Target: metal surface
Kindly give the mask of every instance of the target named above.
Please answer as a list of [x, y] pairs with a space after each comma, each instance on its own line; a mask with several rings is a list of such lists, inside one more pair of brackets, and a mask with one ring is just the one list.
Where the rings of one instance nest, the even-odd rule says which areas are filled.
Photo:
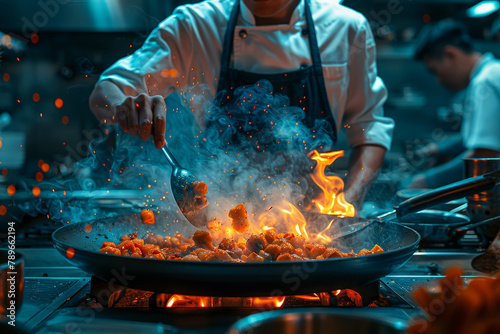
[[200, 227], [205, 226], [207, 221], [206, 214], [206, 210], [201, 209], [201, 210], [196, 209], [194, 203], [195, 199], [192, 184], [196, 179], [194, 174], [180, 165], [168, 148], [167, 143], [163, 146], [162, 152], [171, 166], [172, 167], [171, 178], [171, 183], [172, 193], [177, 204], [180, 210], [185, 217], [192, 225]]
[[286, 310], [280, 310], [256, 314], [240, 320], [231, 327], [228, 332], [230, 334], [257, 333], [290, 334], [298, 333], [303, 334], [316, 334], [331, 333], [346, 334], [355, 333], [362, 334], [367, 333], [390, 334], [401, 334], [405, 332], [406, 324], [402, 321], [389, 315], [376, 317], [372, 315], [364, 314], [360, 312], [354, 313], [350, 310], [340, 309], [329, 309], [305, 308], [304, 309]]
[[195, 295], [224, 296], [254, 296], [289, 295], [334, 290], [351, 286], [363, 285], [389, 274], [403, 265], [417, 249], [421, 237], [413, 230], [401, 225], [385, 222], [376, 222], [359, 232], [337, 238], [331, 246], [336, 247], [343, 251], [358, 251], [363, 248], [371, 248], [378, 243], [386, 252], [366, 256], [308, 261], [294, 261], [251, 263], [224, 263], [159, 260], [110, 255], [98, 252], [103, 241], [116, 241], [125, 234], [137, 231], [140, 237], [148, 231], [165, 235], [167, 233], [158, 226], [141, 224], [137, 216], [132, 219], [116, 219], [98, 220], [89, 224], [79, 223], [65, 226], [54, 232], [53, 237], [56, 248], [69, 262], [85, 271], [105, 280], [112, 280], [122, 285], [139, 289]]

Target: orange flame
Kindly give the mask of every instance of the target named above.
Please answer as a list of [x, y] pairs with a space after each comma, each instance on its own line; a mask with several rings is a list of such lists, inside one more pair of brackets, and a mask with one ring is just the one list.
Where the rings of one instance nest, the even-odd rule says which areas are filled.
[[169, 299], [166, 305], [167, 308], [184, 307], [202, 307], [200, 308], [207, 307], [210, 303], [211, 297], [193, 296], [183, 295], [173, 294]]
[[325, 168], [333, 163], [338, 158], [344, 156], [344, 151], [337, 151], [321, 153], [315, 150], [309, 154], [309, 158], [318, 162], [311, 175], [311, 179], [322, 189], [323, 193], [319, 194], [312, 202], [317, 206], [321, 213], [326, 214], [344, 217], [353, 217], [355, 214], [355, 210], [354, 206], [346, 201], [343, 191], [344, 183], [341, 178], [333, 175], [325, 175]]
[[283, 304], [285, 300], [286, 296], [281, 296], [279, 297], [253, 297], [252, 299], [252, 303], [253, 307], [257, 307], [276, 308], [280, 308]]

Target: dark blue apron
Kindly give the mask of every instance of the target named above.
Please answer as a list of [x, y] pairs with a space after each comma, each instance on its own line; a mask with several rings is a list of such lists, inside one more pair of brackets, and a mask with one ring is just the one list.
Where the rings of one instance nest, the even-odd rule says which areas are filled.
[[[220, 121], [224, 117], [232, 123], [233, 127], [230, 138], [221, 139], [224, 144], [233, 144], [241, 146], [242, 138], [246, 141], [253, 142], [252, 147], [257, 151], [265, 151], [270, 152], [281, 150], [279, 143], [271, 134], [274, 127], [286, 117], [293, 118], [293, 122], [299, 118], [309, 133], [305, 136], [303, 131], [300, 136], [315, 139], [318, 132], [327, 133], [331, 146], [336, 142], [336, 126], [328, 100], [319, 50], [309, 0], [305, 0], [305, 10], [307, 29], [303, 29], [303, 34], [309, 36], [309, 43], [313, 65], [304, 65], [299, 69], [290, 72], [274, 74], [262, 74], [243, 71], [230, 68], [230, 59], [233, 47], [233, 36], [240, 9], [240, 0], [236, 0], [229, 19], [224, 39], [215, 105], [219, 107], [218, 114], [208, 118], [207, 127], [218, 129], [217, 133], [226, 133], [229, 125], [227, 121]], [[297, 108], [275, 108], [271, 113], [264, 107], [260, 114], [254, 112], [253, 108], [243, 107], [243, 103], [247, 103], [244, 90], [246, 86], [258, 85], [262, 88], [267, 86], [272, 85], [270, 94], [275, 96], [278, 94], [288, 96], [285, 100], [286, 107], [299, 107]], [[308, 143], [300, 138], [294, 138], [304, 142], [306, 150], [318, 149], [328, 150], [332, 147], [323, 147], [322, 143], [307, 147]], [[239, 34], [240, 38], [246, 38], [246, 32], [243, 28]], [[297, 112], [301, 112], [300, 116], [288, 114]], [[233, 101], [236, 94], [240, 101]], [[294, 133], [291, 129], [291, 136], [299, 136]], [[254, 114], [249, 118], [250, 113]]]

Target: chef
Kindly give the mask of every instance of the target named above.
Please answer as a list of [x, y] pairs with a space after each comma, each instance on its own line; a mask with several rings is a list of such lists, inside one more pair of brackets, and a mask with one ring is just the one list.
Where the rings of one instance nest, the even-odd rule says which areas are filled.
[[498, 128], [500, 124], [500, 61], [490, 53], [483, 54], [474, 50], [471, 39], [463, 25], [455, 21], [445, 20], [428, 27], [422, 32], [415, 53], [415, 58], [423, 61], [428, 70], [434, 75], [439, 83], [454, 91], [464, 91], [463, 109], [464, 113], [460, 138], [450, 138], [440, 143], [431, 143], [419, 150], [421, 156], [434, 156], [450, 154], [455, 154], [455, 158], [443, 164], [416, 175], [407, 181], [407, 188], [435, 188], [463, 179], [463, 158], [493, 158], [500, 157], [500, 132]]
[[330, 125], [331, 138], [335, 141], [339, 130], [343, 128], [352, 151], [345, 195], [346, 200], [357, 206], [361, 204], [383, 161], [386, 150], [390, 147], [394, 122], [383, 115], [383, 105], [387, 97], [386, 87], [377, 75], [375, 59], [375, 42], [367, 20], [360, 14], [330, 0], [212, 0], [179, 7], [151, 33], [142, 47], [134, 53], [118, 61], [103, 73], [90, 98], [90, 107], [98, 119], [109, 124], [118, 123], [127, 133], [145, 140], [153, 136], [156, 147], [161, 148], [164, 144], [166, 109], [164, 98], [174, 91], [182, 92], [186, 87], [209, 87], [201, 93], [206, 96], [217, 96], [218, 91], [230, 92], [236, 87], [254, 83], [258, 79], [265, 79], [288, 93], [291, 106], [299, 106], [305, 110], [305, 123], [310, 124], [319, 119]]

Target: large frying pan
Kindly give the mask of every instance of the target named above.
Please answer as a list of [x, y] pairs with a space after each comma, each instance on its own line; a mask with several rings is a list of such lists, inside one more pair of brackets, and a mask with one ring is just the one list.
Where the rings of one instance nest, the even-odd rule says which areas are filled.
[[[386, 252], [358, 257], [305, 261], [254, 263], [215, 263], [161, 260], [119, 256], [99, 253], [100, 247], [104, 241], [117, 241], [121, 236], [137, 231], [139, 236], [143, 236], [147, 231], [163, 235], [167, 233], [158, 225], [142, 225], [139, 216], [97, 220], [90, 223], [83, 222], [64, 226], [54, 232], [53, 237], [56, 248], [74, 265], [98, 277], [119, 284], [138, 289], [193, 295], [220, 296], [261, 296], [302, 294], [333, 290], [367, 284], [394, 271], [403, 265], [416, 251], [420, 238], [419, 234], [410, 228], [394, 223], [373, 220], [369, 221], [350, 218], [343, 219], [348, 228], [338, 237], [338, 228], [330, 228], [331, 237], [335, 239], [332, 245], [344, 252], [353, 249], [357, 252], [362, 248], [371, 248], [376, 244], [380, 245]], [[436, 189], [403, 202], [395, 210], [398, 217], [476, 192], [491, 188], [498, 182], [498, 174], [491, 175], [486, 174]]]
[[109, 280], [114, 278], [113, 282], [138, 289], [194, 295], [221, 296], [260, 296], [302, 294], [324, 291], [329, 291], [366, 284], [386, 275], [402, 266], [413, 254], [417, 249], [420, 237], [414, 230], [397, 224], [382, 222], [373, 223], [362, 231], [337, 238], [334, 245], [344, 251], [349, 251], [354, 248], [356, 252], [363, 248], [371, 248], [378, 243], [385, 251], [384, 253], [355, 257], [308, 261], [249, 263], [226, 263], [178, 261], [136, 258], [99, 253], [100, 246], [105, 241], [117, 241], [122, 235], [137, 231], [140, 237], [148, 231], [164, 235], [163, 231], [153, 225], [143, 225], [137, 216], [99, 220], [90, 223], [92, 229], [84, 222], [65, 226], [54, 232], [53, 237], [57, 249], [69, 262], [85, 271], [103, 279]]

